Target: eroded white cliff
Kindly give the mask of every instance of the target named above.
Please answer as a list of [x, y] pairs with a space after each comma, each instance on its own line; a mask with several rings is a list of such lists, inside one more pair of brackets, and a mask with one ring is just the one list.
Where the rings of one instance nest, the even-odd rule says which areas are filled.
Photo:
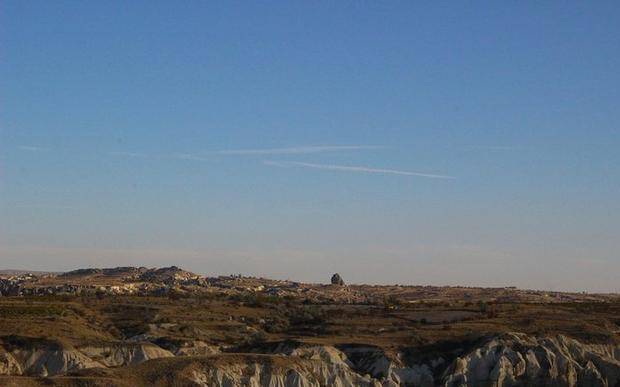
[[418, 386], [422, 387], [441, 386], [450, 387], [563, 386], [572, 387], [590, 386], [613, 387], [620, 386], [620, 347], [613, 344], [585, 344], [565, 336], [535, 337], [517, 333], [511, 333], [491, 338], [468, 350], [464, 350], [456, 357], [432, 355], [417, 363], [402, 360], [406, 357], [398, 353], [387, 353], [379, 347], [361, 345], [333, 347], [334, 346], [285, 342], [256, 350], [254, 355], [233, 354], [218, 354], [216, 349], [202, 342], [194, 346], [185, 346], [175, 354], [151, 343], [123, 343], [104, 345], [94, 345], [76, 348], [64, 346], [0, 349], [0, 375], [54, 376], [89, 368], [112, 368], [143, 363], [155, 359], [150, 368], [173, 367], [168, 376], [172, 380], [183, 380], [191, 385], [216, 387], [255, 386], [293, 387], [310, 386], [370, 386], [375, 387]]

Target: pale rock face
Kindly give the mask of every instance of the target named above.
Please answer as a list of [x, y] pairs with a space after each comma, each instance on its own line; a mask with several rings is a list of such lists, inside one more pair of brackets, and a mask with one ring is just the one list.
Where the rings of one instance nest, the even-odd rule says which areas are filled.
[[410, 385], [424, 387], [430, 387], [434, 385], [431, 367], [441, 363], [442, 362], [438, 359], [436, 364], [430, 366], [425, 364], [406, 366], [397, 358], [391, 358], [386, 355], [384, 351], [379, 348], [371, 346], [356, 346], [342, 349], [355, 369], [362, 373], [366, 373], [376, 379], [381, 380], [384, 387], [393, 386]]
[[[395, 387], [399, 386], [428, 387], [436, 386], [455, 387], [508, 387], [512, 386], [611, 387], [620, 386], [620, 347], [613, 345], [588, 345], [564, 336], [546, 337], [534, 337], [516, 333], [502, 335], [464, 353], [449, 364], [439, 357], [420, 364], [405, 364], [398, 354], [387, 354], [379, 347], [358, 345], [340, 347], [284, 342], [274, 347], [266, 354], [236, 358], [217, 353], [209, 357], [208, 363], [187, 359], [194, 365], [179, 375], [171, 375], [198, 386], [222, 387], [253, 386], [290, 387], [314, 387], [325, 386], [348, 387]], [[47, 376], [60, 375], [81, 369], [99, 367], [105, 368], [141, 363], [148, 360], [176, 356], [152, 343], [120, 343], [103, 346], [93, 346], [77, 348], [57, 348], [15, 349], [10, 352], [0, 349], [0, 375], [20, 375]], [[177, 355], [192, 356], [218, 350], [205, 343], [197, 342], [192, 346], [185, 346], [176, 351]]]
[[443, 385], [447, 387], [466, 386], [494, 386], [492, 387], [541, 385], [550, 386], [616, 386], [620, 381], [620, 362], [616, 357], [619, 348], [614, 346], [587, 345], [561, 335], [554, 338], [535, 338], [520, 334], [509, 334], [489, 342], [485, 345], [457, 359], [446, 371], [443, 378]]
[[121, 345], [94, 347], [72, 348], [62, 348], [46, 349], [42, 348], [32, 349], [18, 349], [9, 353], [0, 349], [0, 375], [29, 375], [42, 377], [60, 375], [83, 369], [113, 367], [140, 363], [150, 359], [174, 356], [169, 352], [152, 344], [143, 344], [139, 345]]
[[199, 386], [210, 387], [239, 387], [244, 386], [295, 387], [320, 387], [324, 386], [345, 387], [382, 387], [379, 382], [369, 377], [360, 376], [349, 369], [337, 364], [330, 364], [321, 361], [309, 360], [287, 367], [282, 368], [258, 363], [233, 364], [219, 367], [193, 371], [191, 381]]
[[147, 343], [140, 344], [83, 347], [79, 350], [91, 358], [96, 359], [105, 366], [110, 367], [115, 367], [141, 363], [148, 360], [166, 357], [174, 357], [172, 353], [153, 344]]
[[36, 349], [32, 350], [19, 350], [11, 353], [14, 359], [20, 362], [21, 374], [40, 376], [44, 377], [64, 374], [68, 372], [88, 368], [102, 367], [101, 364], [91, 359], [76, 349], [54, 349], [50, 350], [44, 349]]
[[289, 356], [300, 357], [298, 358], [321, 361], [330, 364], [345, 366], [349, 366], [350, 364], [347, 360], [346, 355], [334, 347], [330, 346], [316, 345], [318, 346], [303, 346], [295, 349], [290, 352]]

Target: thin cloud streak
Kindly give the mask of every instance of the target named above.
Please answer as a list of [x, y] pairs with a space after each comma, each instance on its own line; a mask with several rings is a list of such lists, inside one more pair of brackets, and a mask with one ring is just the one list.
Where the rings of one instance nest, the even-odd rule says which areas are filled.
[[16, 208], [43, 209], [62, 210], [76, 210], [80, 209], [80, 207], [68, 205], [40, 204], [17, 204], [13, 206]]
[[112, 151], [114, 152], [109, 152], [110, 155], [118, 156], [122, 156], [136, 158], [147, 158], [148, 156], [147, 154], [139, 152], [135, 152], [117, 151]]
[[[243, 156], [249, 156], [295, 154], [308, 154], [345, 151], [354, 150], [359, 150], [380, 149], [384, 146], [362, 145], [326, 145], [324, 146], [305, 146], [277, 148], [255, 149], [238, 149], [211, 151], [204, 152], [203, 155], [220, 155]], [[199, 161], [209, 161], [210, 159], [201, 155], [185, 153], [176, 153], [169, 156], [162, 156], [177, 159]], [[149, 155], [139, 152], [115, 151], [109, 153], [109, 155], [130, 157], [135, 158], [149, 158]]]
[[440, 179], [454, 179], [454, 177], [446, 175], [433, 174], [409, 171], [389, 169], [377, 168], [362, 166], [350, 166], [326, 164], [319, 164], [303, 162], [283, 161], [264, 161], [264, 164], [267, 165], [287, 168], [288, 167], [301, 167], [325, 170], [359, 173], [382, 174], [387, 174], [407, 176], [413, 176]]
[[47, 151], [50, 149], [48, 148], [36, 146], [26, 145], [21, 145], [17, 147], [19, 148], [18, 149], [31, 152], [40, 152]]
[[466, 149], [473, 150], [478, 150], [499, 151], [514, 151], [523, 150], [524, 148], [519, 146], [505, 145], [507, 146], [501, 145], [472, 145], [467, 147], [466, 148]]
[[328, 145], [326, 146], [309, 146], [289, 147], [279, 148], [257, 149], [248, 149], [226, 150], [217, 151], [216, 154], [225, 155], [267, 155], [290, 154], [308, 154], [315, 153], [334, 152], [352, 150], [361, 150], [378, 149], [383, 148], [382, 146], [360, 145]]
[[114, 152], [108, 152], [109, 155], [127, 157], [131, 158], [152, 159], [175, 159], [180, 160], [203, 161], [209, 161], [209, 159], [204, 157], [186, 153], [176, 153], [169, 155], [149, 155], [145, 153], [135, 152], [116, 151]]
[[199, 161], [209, 161], [210, 159], [203, 157], [198, 156], [190, 154], [174, 154], [172, 157], [176, 159], [184, 160]]

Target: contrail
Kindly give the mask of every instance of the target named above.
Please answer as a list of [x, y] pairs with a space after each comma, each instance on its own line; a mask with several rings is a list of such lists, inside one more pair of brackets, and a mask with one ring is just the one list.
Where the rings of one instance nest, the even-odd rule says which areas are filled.
[[121, 156], [131, 157], [136, 158], [147, 158], [148, 156], [147, 154], [139, 152], [135, 152], [117, 151], [112, 151], [114, 152], [109, 152], [110, 155]]
[[319, 164], [303, 162], [283, 161], [264, 161], [264, 164], [281, 167], [301, 167], [317, 169], [361, 173], [382, 174], [388, 174], [408, 176], [413, 176], [440, 179], [454, 179], [454, 177], [445, 175], [423, 173], [419, 172], [408, 171], [391, 169], [375, 168], [363, 166], [350, 166], [326, 164]]
[[[255, 149], [242, 149], [220, 150], [203, 152], [200, 154], [178, 153], [168, 156], [173, 158], [186, 160], [203, 161], [211, 160], [203, 156], [214, 155], [232, 155], [245, 156], [295, 154], [307, 154], [329, 152], [334, 152], [352, 150], [380, 149], [384, 146], [358, 145], [326, 145], [324, 146], [309, 146], [289, 147], [277, 148]], [[109, 152], [110, 155], [123, 156], [137, 158], [148, 158], [148, 154], [137, 152], [115, 151], [117, 152]], [[34, 151], [34, 147], [31, 149], [26, 149]]]
[[36, 146], [26, 145], [21, 145], [17, 147], [19, 148], [18, 149], [26, 151], [34, 152], [38, 152], [47, 151], [50, 149], [48, 148]]
[[217, 151], [215, 153], [223, 155], [265, 155], [288, 154], [305, 154], [354, 150], [378, 149], [382, 146], [360, 145], [330, 145], [326, 146], [310, 146], [288, 147], [280, 148], [258, 149], [248, 149], [226, 150]]
[[174, 154], [172, 157], [183, 160], [200, 161], [209, 161], [210, 159], [203, 157], [198, 156], [191, 154]]

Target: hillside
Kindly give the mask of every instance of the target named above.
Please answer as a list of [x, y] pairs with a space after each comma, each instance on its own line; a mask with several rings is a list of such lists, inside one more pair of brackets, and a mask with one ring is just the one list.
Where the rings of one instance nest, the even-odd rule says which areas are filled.
[[616, 386], [620, 381], [620, 298], [616, 295], [595, 295], [531, 291], [508, 288], [487, 288], [308, 284], [248, 277], [202, 277], [175, 267], [154, 269], [138, 268], [83, 269], [61, 274], [21, 274], [0, 280], [0, 375], [0, 385], [213, 386], [279, 385], [288, 386], [406, 386], [555, 385]]

